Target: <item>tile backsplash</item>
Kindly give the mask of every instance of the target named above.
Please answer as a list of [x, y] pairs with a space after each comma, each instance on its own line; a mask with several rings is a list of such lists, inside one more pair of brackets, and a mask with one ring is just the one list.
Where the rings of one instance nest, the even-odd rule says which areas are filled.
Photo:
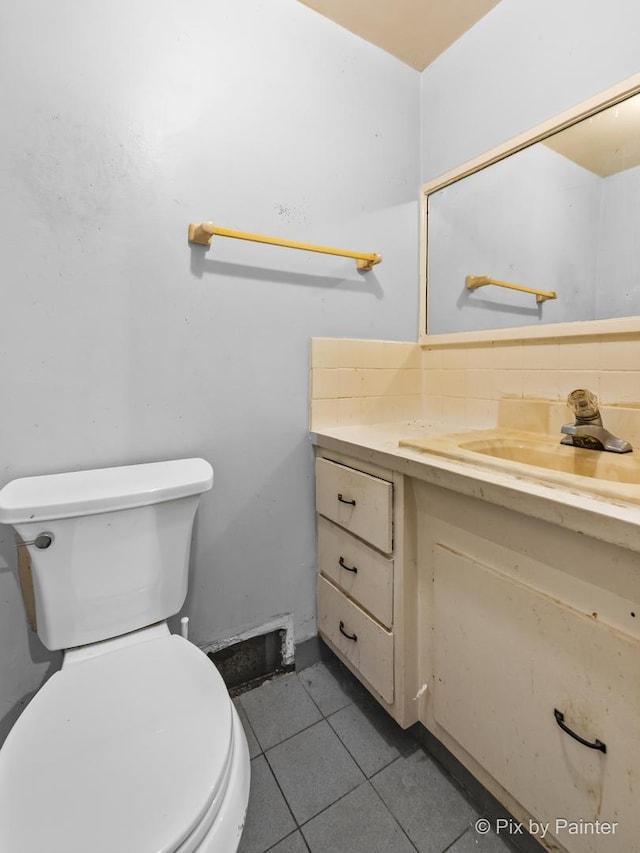
[[340, 425], [398, 421], [422, 418], [424, 407], [422, 350], [417, 344], [392, 342], [343, 339], [313, 338], [311, 349], [311, 402], [310, 421], [312, 429]]
[[546, 404], [536, 423], [544, 421], [552, 432], [571, 417], [565, 403], [569, 391], [586, 386], [599, 398], [607, 427], [628, 437], [637, 432], [636, 423], [640, 418], [640, 341], [637, 335], [616, 336], [593, 339], [561, 338], [424, 347], [411, 343], [318, 338], [312, 340], [311, 363], [311, 426], [318, 429], [324, 426], [409, 420], [423, 420], [452, 429], [489, 428], [514, 422], [516, 406], [506, 401], [535, 401]]

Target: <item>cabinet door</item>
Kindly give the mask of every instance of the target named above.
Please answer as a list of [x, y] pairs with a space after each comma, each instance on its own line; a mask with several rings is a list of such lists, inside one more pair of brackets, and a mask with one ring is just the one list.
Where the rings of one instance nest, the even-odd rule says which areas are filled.
[[[434, 547], [434, 714], [438, 723], [539, 821], [550, 822], [549, 832], [567, 849], [579, 853], [637, 853], [640, 849], [640, 643], [599, 624], [593, 616], [581, 614], [447, 547]], [[559, 728], [554, 713], [556, 709], [564, 715], [564, 723], [589, 743], [598, 740], [606, 745], [606, 753], [581, 744]], [[612, 834], [599, 833], [596, 821], [617, 823]]]

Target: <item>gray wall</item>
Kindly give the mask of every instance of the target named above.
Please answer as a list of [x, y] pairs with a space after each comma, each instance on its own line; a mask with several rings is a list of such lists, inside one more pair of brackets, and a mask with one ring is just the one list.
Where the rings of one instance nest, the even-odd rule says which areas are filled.
[[[562, 0], [504, 0], [421, 74], [421, 166], [423, 182], [432, 180], [461, 164], [483, 153], [639, 71], [637, 37], [640, 26], [640, 4], [635, 0]], [[545, 303], [542, 314], [547, 317], [549, 303]]]
[[503, 0], [421, 74], [421, 140], [423, 181], [431, 180], [566, 109], [638, 72], [637, 32], [640, 25], [640, 4], [635, 0], [561, 0]]
[[[589, 319], [595, 316], [595, 293], [602, 179], [540, 143], [450, 185], [430, 195], [428, 217], [429, 236], [427, 324], [430, 333], [460, 332]], [[534, 288], [558, 292], [558, 299], [537, 303], [534, 296], [492, 286], [470, 291], [465, 282], [467, 275], [481, 275]]]
[[[307, 435], [309, 337], [340, 336], [416, 340], [419, 160], [419, 74], [292, 0], [197, 0], [187, 5], [166, 0], [62, 0], [3, 3], [0, 13], [0, 64], [3, 129], [0, 141], [2, 308], [0, 323], [0, 485], [23, 475], [196, 455], [207, 457], [215, 469], [214, 490], [203, 498], [199, 514], [188, 605], [194, 642], [204, 643], [259, 624], [278, 614], [293, 612], [297, 641], [315, 634], [312, 450]], [[12, 530], [0, 527], [0, 718], [2, 735], [27, 697], [60, 662], [28, 634], [16, 582]], [[186, 244], [187, 223], [205, 219], [227, 227], [383, 254], [383, 264], [364, 276], [351, 261], [216, 238], [210, 251]]]
[[640, 314], [640, 281], [638, 275], [640, 267], [640, 244], [638, 240], [638, 223], [640, 219], [640, 166], [602, 179], [602, 193], [597, 278], [596, 318], [620, 317]]
[[[13, 85], [0, 88], [3, 128], [0, 163], [0, 259], [2, 263], [0, 484], [25, 474], [200, 454], [217, 470], [214, 491], [202, 500], [188, 609], [196, 642], [227, 636], [282, 612], [294, 612], [299, 641], [315, 633], [312, 466], [306, 431], [308, 338], [317, 335], [415, 340], [417, 323], [417, 208], [420, 149], [426, 181], [636, 71], [640, 7], [635, 0], [505, 0], [421, 75], [291, 0], [209, 0], [188, 5], [138, 0], [60, 0], [56, 4], [27, 0], [0, 8], [0, 74]], [[16, 583], [11, 530], [0, 532], [0, 717], [5, 731], [23, 700], [59, 662], [27, 633]], [[218, 239], [208, 253], [186, 245], [186, 224], [206, 218], [228, 227], [381, 252], [385, 262], [367, 276], [357, 276], [350, 262]]]

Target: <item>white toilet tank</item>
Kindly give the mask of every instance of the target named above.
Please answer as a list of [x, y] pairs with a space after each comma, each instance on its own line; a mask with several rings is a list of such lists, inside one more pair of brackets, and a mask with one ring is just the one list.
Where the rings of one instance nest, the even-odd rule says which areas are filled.
[[0, 523], [12, 525], [29, 548], [35, 595], [37, 632], [44, 645], [52, 651], [109, 639], [165, 619], [179, 611], [186, 597], [191, 533], [200, 494], [212, 488], [213, 470], [205, 459], [187, 459], [16, 479], [0, 490]]

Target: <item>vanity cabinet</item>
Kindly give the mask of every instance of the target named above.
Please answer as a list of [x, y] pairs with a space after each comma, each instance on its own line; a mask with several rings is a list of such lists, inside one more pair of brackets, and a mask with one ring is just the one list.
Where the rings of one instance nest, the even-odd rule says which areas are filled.
[[[437, 546], [434, 557], [434, 672], [437, 678], [433, 699], [435, 720], [540, 822], [550, 825], [560, 841], [575, 852], [635, 850], [640, 842], [640, 814], [635, 780], [640, 764], [640, 646], [638, 641], [611, 630], [592, 618], [464, 556]], [[618, 823], [611, 835], [570, 833], [561, 821]], [[562, 714], [561, 721], [591, 746], [581, 743], [559, 727], [555, 714]]]
[[401, 472], [371, 462], [380, 456], [362, 449], [357, 459], [325, 446], [316, 448], [316, 499], [318, 542], [318, 624], [321, 637], [403, 727], [419, 720], [446, 748], [547, 850], [574, 853], [640, 853], [640, 547], [635, 526], [606, 531], [601, 514], [565, 520], [574, 509], [571, 501], [547, 498], [544, 507], [532, 505], [530, 494], [503, 486], [490, 492], [478, 475], [468, 477], [397, 461]]
[[[387, 470], [343, 456], [319, 451], [316, 460], [316, 494], [318, 561], [318, 629], [320, 636], [401, 725], [408, 726], [417, 720], [417, 704], [409, 694], [414, 687], [416, 676], [415, 656], [412, 650], [407, 653], [405, 637], [415, 629], [415, 560], [411, 560], [412, 548], [405, 549], [404, 479]], [[410, 595], [412, 600], [408, 608], [406, 598]]]
[[547, 827], [544, 840], [554, 849], [565, 849], [574, 853], [599, 853], [640, 850], [639, 770], [640, 766], [640, 645], [636, 625], [638, 555], [449, 491], [418, 484], [419, 517], [423, 671], [430, 681], [420, 719], [528, 829], [530, 818]]

